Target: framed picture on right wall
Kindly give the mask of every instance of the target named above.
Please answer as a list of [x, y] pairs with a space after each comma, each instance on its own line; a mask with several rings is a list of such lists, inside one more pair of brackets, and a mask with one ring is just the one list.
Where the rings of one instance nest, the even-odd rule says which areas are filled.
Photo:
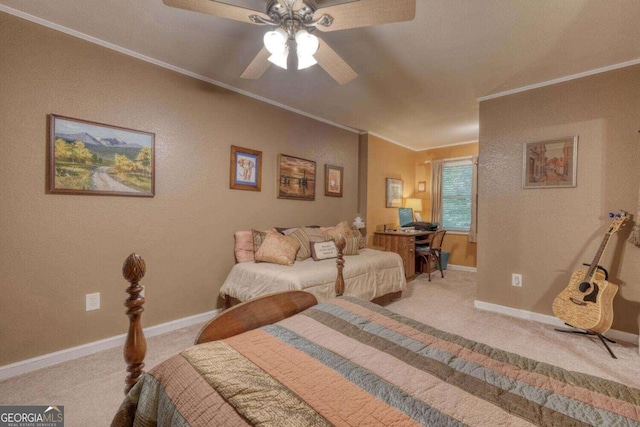
[[576, 187], [577, 169], [577, 157], [578, 135], [553, 139], [523, 143], [523, 168], [522, 185], [524, 189]]
[[400, 179], [386, 178], [385, 201], [385, 207], [389, 208], [402, 207], [403, 195], [403, 181]]

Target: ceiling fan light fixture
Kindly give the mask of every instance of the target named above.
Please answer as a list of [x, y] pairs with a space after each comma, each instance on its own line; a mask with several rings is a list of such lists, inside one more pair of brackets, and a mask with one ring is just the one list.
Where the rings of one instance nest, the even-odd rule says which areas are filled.
[[275, 30], [266, 32], [263, 39], [265, 46], [269, 52], [273, 55], [282, 55], [285, 50], [288, 50], [287, 42], [288, 40], [288, 35], [286, 31], [282, 28], [276, 28]]
[[311, 55], [301, 55], [298, 51], [298, 70], [300, 70], [305, 69], [317, 64], [317, 60]]
[[319, 41], [317, 37], [311, 34], [305, 29], [302, 29], [296, 32], [295, 38], [297, 46], [297, 50], [298, 56], [305, 56], [305, 57], [314, 55], [317, 51], [319, 47]]
[[287, 69], [287, 62], [289, 51], [288, 46], [285, 46], [285, 48], [282, 52], [278, 53], [273, 53], [270, 57], [269, 55], [268, 61], [277, 66], [284, 69]]

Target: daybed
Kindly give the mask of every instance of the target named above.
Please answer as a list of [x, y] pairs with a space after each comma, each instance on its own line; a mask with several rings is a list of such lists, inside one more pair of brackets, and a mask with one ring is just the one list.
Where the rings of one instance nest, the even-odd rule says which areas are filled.
[[[402, 258], [396, 253], [363, 248], [357, 249], [361, 234], [353, 235], [351, 229], [343, 222], [334, 227], [294, 228], [282, 231], [286, 236], [278, 233], [274, 230], [260, 233], [255, 231], [236, 232], [236, 263], [222, 285], [220, 295], [224, 300], [226, 309], [234, 304], [265, 295], [290, 290], [304, 290], [314, 295], [321, 302], [343, 294], [335, 292], [336, 270], [336, 255], [328, 259], [315, 260], [315, 253], [312, 258], [309, 245], [334, 238], [346, 236], [346, 240], [355, 239], [352, 252], [345, 250], [343, 277], [344, 281], [344, 295], [381, 303], [401, 297], [401, 293], [407, 287]], [[299, 251], [292, 250], [289, 258], [280, 259], [268, 258], [269, 262], [254, 262], [259, 256], [264, 240], [276, 236], [280, 239], [297, 239]], [[278, 244], [274, 243], [275, 251], [279, 250]]]
[[[304, 290], [314, 295], [320, 303], [336, 296], [334, 285], [336, 280], [336, 259], [328, 259], [317, 261], [309, 258], [303, 261], [296, 261], [291, 267], [277, 264], [248, 262], [235, 264], [221, 288], [220, 295], [228, 301], [230, 297], [239, 301], [245, 301], [262, 295], [291, 290]], [[370, 301], [388, 294], [398, 295], [407, 287], [402, 260], [398, 254], [371, 249], [363, 249], [356, 255], [346, 257], [343, 272], [345, 287], [344, 295], [353, 296]]]
[[125, 304], [131, 321], [125, 352], [130, 390], [112, 422], [112, 427], [137, 426], [296, 426], [421, 425], [444, 426], [478, 425], [487, 426], [528, 426], [637, 425], [640, 420], [640, 391], [614, 382], [558, 368], [440, 331], [360, 299], [344, 297], [317, 304], [314, 295], [299, 291], [287, 292], [260, 298], [235, 306], [209, 322], [201, 332], [196, 345], [162, 363], [140, 378], [143, 353], [139, 344], [144, 344], [139, 322], [143, 301], [138, 283], [144, 271], [144, 262], [133, 255], [125, 265], [124, 275], [132, 284], [127, 291], [131, 296]]

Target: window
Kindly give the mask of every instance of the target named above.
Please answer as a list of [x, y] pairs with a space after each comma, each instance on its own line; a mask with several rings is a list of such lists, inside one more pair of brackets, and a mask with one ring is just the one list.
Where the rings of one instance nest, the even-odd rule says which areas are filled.
[[471, 159], [467, 160], [461, 160], [447, 161], [443, 164], [442, 173], [442, 227], [448, 230], [469, 232], [471, 223], [472, 193], [472, 183], [473, 167]]

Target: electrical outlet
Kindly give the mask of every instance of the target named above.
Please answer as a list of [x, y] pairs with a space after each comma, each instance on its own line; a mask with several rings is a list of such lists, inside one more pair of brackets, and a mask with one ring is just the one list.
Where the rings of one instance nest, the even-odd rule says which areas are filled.
[[522, 287], [522, 275], [520, 274], [512, 274], [512, 286], [521, 287]]
[[100, 307], [100, 293], [94, 293], [90, 294], [86, 294], [86, 311], [90, 311], [99, 309]]

